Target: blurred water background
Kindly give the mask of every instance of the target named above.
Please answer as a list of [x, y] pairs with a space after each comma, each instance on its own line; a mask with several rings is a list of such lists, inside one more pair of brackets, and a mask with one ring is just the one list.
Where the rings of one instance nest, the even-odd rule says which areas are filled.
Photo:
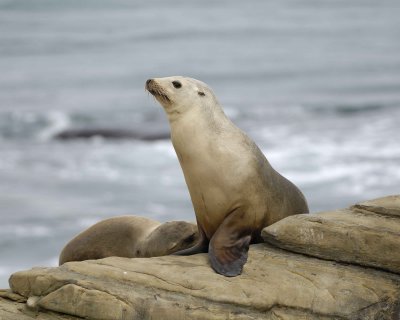
[[144, 90], [144, 81], [151, 77], [185, 75], [203, 80], [213, 88], [229, 116], [258, 143], [274, 167], [304, 190], [312, 212], [344, 207], [358, 201], [400, 192], [400, 2], [396, 0], [350, 0], [212, 1], [34, 0], [0, 0], [0, 287], [6, 287], [9, 273], [37, 265], [54, 266], [61, 248], [72, 236], [100, 219], [123, 214], [137, 214], [160, 220], [195, 220], [190, 199], [176, 156], [169, 140], [150, 141], [98, 139], [63, 141], [53, 139], [55, 134], [70, 128], [119, 128], [168, 134], [168, 125], [163, 110]]

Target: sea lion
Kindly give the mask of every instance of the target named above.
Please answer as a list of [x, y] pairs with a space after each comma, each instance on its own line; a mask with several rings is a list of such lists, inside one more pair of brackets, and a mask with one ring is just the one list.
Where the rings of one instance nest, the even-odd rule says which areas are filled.
[[200, 238], [194, 247], [175, 253], [184, 255], [208, 251], [211, 264], [215, 271], [226, 276], [235, 276], [240, 274], [247, 259], [249, 243], [263, 242], [259, 232], [265, 227], [287, 216], [308, 212], [308, 205], [302, 193], [296, 186], [273, 169], [261, 151], [251, 139], [228, 119], [213, 92], [206, 84], [198, 80], [179, 76], [147, 79], [145, 87], [163, 107], [168, 117], [171, 133], [171, 139], [184, 174], [195, 212]]
[[167, 255], [180, 250], [193, 246], [198, 239], [197, 226], [194, 224], [182, 221], [177, 221], [167, 222], [162, 224], [156, 221], [147, 218], [136, 216], [119, 216], [100, 221], [79, 234], [70, 241], [63, 249], [59, 258], [59, 266], [70, 261], [78, 261], [103, 258], [113, 256], [133, 258], [134, 257], [149, 257]]

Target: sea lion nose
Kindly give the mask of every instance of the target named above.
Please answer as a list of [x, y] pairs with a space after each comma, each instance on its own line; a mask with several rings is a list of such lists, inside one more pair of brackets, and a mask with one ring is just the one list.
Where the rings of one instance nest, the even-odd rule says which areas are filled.
[[146, 87], [148, 87], [153, 81], [153, 79], [148, 79], [146, 82]]

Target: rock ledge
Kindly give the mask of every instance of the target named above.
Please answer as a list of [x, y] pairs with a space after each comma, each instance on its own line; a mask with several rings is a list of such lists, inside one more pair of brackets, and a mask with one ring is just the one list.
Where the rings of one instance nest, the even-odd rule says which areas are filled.
[[173, 256], [128, 259], [114, 257], [98, 260], [67, 263], [57, 268], [36, 268], [15, 273], [9, 279], [11, 290], [0, 292], [0, 319], [77, 319], [76, 317], [92, 319], [352, 319], [400, 319], [400, 257], [397, 252], [400, 245], [400, 201], [400, 196], [392, 196], [356, 205], [348, 209], [309, 215], [291, 216], [263, 230], [263, 235], [267, 243], [250, 246], [248, 261], [241, 276], [226, 279], [211, 270], [206, 253], [187, 257]]

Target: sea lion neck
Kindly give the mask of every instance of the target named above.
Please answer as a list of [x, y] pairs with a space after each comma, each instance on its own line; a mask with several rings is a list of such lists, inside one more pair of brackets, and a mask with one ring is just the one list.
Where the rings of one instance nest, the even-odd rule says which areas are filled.
[[194, 132], [201, 128], [211, 133], [220, 131], [223, 126], [227, 124], [231, 124], [230, 120], [225, 114], [220, 106], [203, 104], [205, 105], [197, 105], [191, 106], [187, 108], [177, 108], [174, 110], [165, 110], [168, 118], [171, 130], [172, 131], [178, 127], [185, 130], [190, 136], [190, 131]]

